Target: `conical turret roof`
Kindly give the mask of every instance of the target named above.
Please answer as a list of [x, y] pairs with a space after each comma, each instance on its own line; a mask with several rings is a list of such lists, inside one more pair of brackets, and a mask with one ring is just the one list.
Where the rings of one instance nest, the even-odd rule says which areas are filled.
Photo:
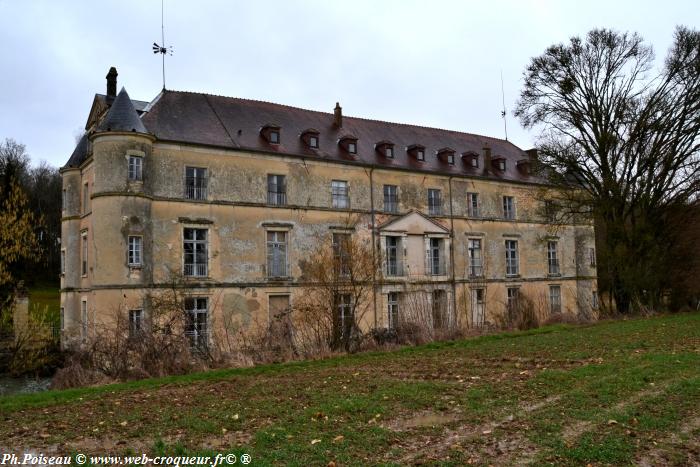
[[112, 104], [104, 120], [98, 127], [98, 131], [117, 131], [128, 132], [149, 133], [140, 118], [125, 88], [122, 88]]

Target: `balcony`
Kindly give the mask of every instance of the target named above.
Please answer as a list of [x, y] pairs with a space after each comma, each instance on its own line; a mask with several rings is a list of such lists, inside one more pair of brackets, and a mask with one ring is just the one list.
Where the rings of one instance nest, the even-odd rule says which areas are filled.
[[405, 275], [403, 262], [394, 260], [387, 260], [385, 269], [385, 273], [387, 277], [402, 277]]
[[189, 277], [207, 277], [207, 264], [195, 263], [185, 263], [184, 268], [184, 276]]
[[197, 177], [186, 177], [184, 184], [184, 195], [185, 199], [203, 200], [207, 200], [207, 178]]
[[284, 192], [268, 191], [267, 202], [272, 205], [287, 205], [286, 193]]
[[558, 260], [556, 259], [549, 259], [548, 264], [548, 275], [553, 276], [559, 276], [560, 274], [560, 265]]

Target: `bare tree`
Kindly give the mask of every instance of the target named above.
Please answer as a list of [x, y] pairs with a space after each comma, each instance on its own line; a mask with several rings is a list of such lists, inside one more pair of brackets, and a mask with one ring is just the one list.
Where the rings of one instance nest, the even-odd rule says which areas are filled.
[[595, 214], [603, 233], [603, 241], [598, 247], [618, 308], [626, 312], [634, 300], [650, 303], [657, 302], [666, 283], [659, 267], [667, 256], [668, 234], [664, 220], [668, 207], [686, 203], [697, 195], [700, 184], [700, 33], [679, 26], [675, 33], [675, 41], [659, 73], [653, 73], [654, 53], [639, 35], [600, 29], [590, 31], [584, 39], [573, 37], [568, 43], [550, 46], [542, 56], [533, 58], [524, 73], [524, 85], [515, 113], [525, 128], [540, 127], [542, 132], [538, 147], [546, 174], [551, 182], [564, 189], [559, 204], [573, 214]]

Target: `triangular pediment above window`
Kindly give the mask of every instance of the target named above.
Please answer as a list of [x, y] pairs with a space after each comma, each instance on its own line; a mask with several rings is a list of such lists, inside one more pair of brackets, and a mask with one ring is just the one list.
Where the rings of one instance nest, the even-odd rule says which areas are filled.
[[403, 216], [392, 220], [380, 226], [379, 229], [382, 232], [398, 232], [405, 233], [409, 235], [442, 234], [448, 234], [450, 230], [435, 220], [417, 211], [413, 211]]

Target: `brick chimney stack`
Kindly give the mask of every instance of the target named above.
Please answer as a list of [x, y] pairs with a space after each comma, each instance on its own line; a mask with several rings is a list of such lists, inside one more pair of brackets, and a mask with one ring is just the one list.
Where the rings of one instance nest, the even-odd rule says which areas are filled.
[[484, 160], [484, 168], [486, 174], [490, 173], [492, 164], [491, 148], [487, 146], [483, 146]]
[[337, 129], [342, 127], [342, 109], [337, 101], [336, 104], [334, 111], [334, 125]]
[[111, 67], [106, 77], [107, 83], [107, 96], [116, 97], [117, 91], [117, 78], [118, 74], [115, 67]]

